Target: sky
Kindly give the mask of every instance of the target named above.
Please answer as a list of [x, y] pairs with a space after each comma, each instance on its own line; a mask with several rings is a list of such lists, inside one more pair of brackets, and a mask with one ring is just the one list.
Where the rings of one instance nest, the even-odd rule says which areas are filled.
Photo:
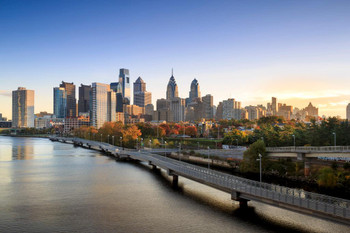
[[287, 1], [249, 1], [179, 1], [110, 1], [98, 0], [64, 1], [0, 0], [0, 113], [11, 119], [12, 111], [11, 92], [21, 86], [35, 91], [35, 112], [45, 111], [53, 112], [53, 87], [58, 87], [61, 81], [74, 82], [77, 86], [94, 82], [108, 83], [117, 81], [120, 67], [130, 69], [131, 82], [135, 81], [140, 75], [147, 84], [147, 90], [152, 92], [152, 102], [165, 97], [167, 84], [173, 67], [180, 97], [188, 98], [191, 81], [195, 78], [199, 81], [202, 96], [211, 93], [214, 97], [214, 105], [225, 99], [232, 98], [242, 102], [242, 106], [264, 104], [271, 101], [272, 96], [277, 97], [278, 101], [300, 108], [306, 107], [310, 101], [318, 107], [320, 115], [345, 117], [346, 106], [350, 101], [350, 1]]

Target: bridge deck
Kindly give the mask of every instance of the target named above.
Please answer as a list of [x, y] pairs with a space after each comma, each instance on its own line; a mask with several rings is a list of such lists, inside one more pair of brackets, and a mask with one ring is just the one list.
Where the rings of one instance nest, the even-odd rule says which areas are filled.
[[[298, 189], [293, 189], [285, 187], [251, 180], [216, 171], [208, 169], [155, 154], [148, 151], [124, 150], [118, 147], [105, 143], [80, 139], [71, 139], [65, 138], [64, 141], [69, 141], [84, 146], [88, 146], [108, 152], [119, 158], [128, 158], [136, 160], [143, 161], [161, 168], [167, 170], [169, 175], [182, 176], [210, 186], [231, 194], [233, 200], [253, 200], [277, 206], [298, 212], [336, 221], [350, 225], [350, 201], [343, 199], [328, 196], [314, 193]], [[64, 140], [58, 138], [52, 140]]]

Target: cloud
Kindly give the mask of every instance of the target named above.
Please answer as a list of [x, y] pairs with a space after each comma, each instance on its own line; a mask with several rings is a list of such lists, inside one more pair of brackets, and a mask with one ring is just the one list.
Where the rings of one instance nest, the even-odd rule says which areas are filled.
[[0, 90], [0, 96], [11, 97], [12, 96], [12, 92], [7, 90]]

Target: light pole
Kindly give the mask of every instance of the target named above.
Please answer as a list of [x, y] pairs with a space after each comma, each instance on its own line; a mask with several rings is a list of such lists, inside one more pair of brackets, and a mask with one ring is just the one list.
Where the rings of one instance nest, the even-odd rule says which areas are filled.
[[150, 138], [149, 142], [150, 148], [152, 152], [152, 140]]
[[167, 142], [165, 140], [164, 144], [165, 152], [165, 157], [167, 157], [166, 154], [166, 146]]
[[143, 138], [141, 138], [140, 147], [141, 150], [143, 146]]
[[337, 133], [333, 132], [334, 138], [334, 146], [336, 146], [336, 134]]
[[109, 136], [111, 135], [108, 135], [107, 138], [107, 142], [109, 145]]
[[208, 161], [208, 169], [210, 169], [210, 158], [209, 149], [210, 149], [208, 145], [207, 149]]
[[122, 147], [122, 137], [120, 137], [120, 147]]
[[181, 162], [180, 152], [181, 154], [181, 143], [179, 143], [179, 159]]
[[101, 135], [101, 144], [102, 142], [102, 133]]
[[114, 139], [114, 134], [112, 137], [113, 146], [115, 146]]
[[257, 159], [259, 162], [260, 178], [260, 182], [262, 182], [262, 155], [261, 154], [257, 155], [259, 156], [259, 159]]
[[295, 140], [295, 135], [293, 133], [292, 138], [293, 136], [294, 149], [296, 145]]

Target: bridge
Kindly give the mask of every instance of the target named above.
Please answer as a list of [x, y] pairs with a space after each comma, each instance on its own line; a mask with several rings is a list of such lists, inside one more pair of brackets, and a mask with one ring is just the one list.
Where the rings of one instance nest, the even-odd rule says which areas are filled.
[[[293, 211], [308, 215], [338, 222], [345, 224], [350, 225], [350, 200], [343, 199], [314, 193], [298, 189], [294, 189], [281, 186], [251, 180], [212, 170], [173, 159], [153, 153], [152, 151], [125, 149], [105, 143], [75, 138], [51, 138], [52, 141], [56, 141], [69, 143], [86, 148], [94, 149], [108, 154], [118, 159], [126, 159], [146, 162], [154, 168], [160, 168], [165, 170], [169, 176], [172, 176], [173, 185], [177, 185], [179, 176], [204, 184], [230, 194], [232, 200], [238, 201], [241, 207], [246, 207], [248, 201], [256, 201]], [[166, 155], [167, 151], [163, 151]]]

